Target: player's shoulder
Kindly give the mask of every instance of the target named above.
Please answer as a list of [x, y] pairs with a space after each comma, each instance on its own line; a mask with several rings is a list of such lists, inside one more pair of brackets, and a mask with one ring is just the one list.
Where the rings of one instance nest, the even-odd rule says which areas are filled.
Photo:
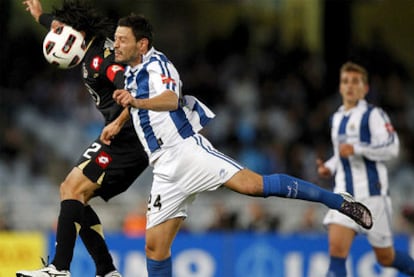
[[165, 68], [166, 63], [172, 64], [165, 54], [153, 48], [152, 48], [144, 59], [144, 66], [150, 69], [160, 69]]
[[372, 114], [380, 115], [382, 114], [386, 114], [386, 113], [383, 108], [373, 103], [367, 102], [365, 102], [364, 111], [364, 112]]
[[115, 63], [114, 59], [113, 46], [113, 42], [108, 39], [101, 39], [101, 40], [93, 42], [89, 47], [87, 54], [84, 61], [88, 69], [98, 72], [102, 70], [106, 70], [108, 66]]
[[379, 121], [383, 120], [389, 122], [390, 120], [390, 118], [388, 114], [382, 107], [378, 106], [373, 106], [373, 109], [371, 113], [373, 115], [370, 117], [374, 119], [371, 119], [376, 121], [381, 120]]

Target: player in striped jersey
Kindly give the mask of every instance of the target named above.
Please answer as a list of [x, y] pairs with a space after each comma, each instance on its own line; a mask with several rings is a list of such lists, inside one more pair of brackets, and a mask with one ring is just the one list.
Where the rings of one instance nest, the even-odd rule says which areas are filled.
[[365, 233], [374, 250], [378, 262], [384, 266], [393, 267], [406, 274], [414, 276], [414, 261], [408, 254], [394, 250], [392, 234], [391, 207], [387, 170], [385, 162], [397, 156], [399, 151], [399, 139], [386, 113], [381, 108], [368, 104], [364, 98], [369, 90], [367, 70], [359, 65], [348, 61], [340, 68], [340, 81], [339, 90], [342, 97], [342, 104], [332, 117], [331, 126], [331, 134], [334, 156], [325, 162], [318, 160], [318, 172], [321, 177], [329, 177], [334, 174], [334, 193], [346, 192], [354, 196], [356, 200], [365, 204], [372, 212], [375, 221], [372, 229], [368, 230], [361, 228], [347, 217], [334, 210], [329, 211], [324, 220], [324, 224], [328, 225], [329, 235], [329, 242], [330, 264], [327, 277], [347, 276], [345, 264], [353, 239], [357, 233]]
[[152, 28], [148, 20], [141, 16], [131, 15], [119, 20], [115, 35], [115, 60], [129, 65], [126, 71], [126, 89], [114, 91], [114, 97], [118, 103], [125, 107], [130, 106], [135, 128], [140, 139], [149, 157], [150, 164], [153, 168], [154, 178], [148, 207], [146, 241], [147, 268], [149, 277], [160, 276], [167, 277], [172, 276], [171, 245], [187, 213], [187, 209], [196, 195], [201, 192], [214, 190], [222, 186], [243, 194], [260, 197], [275, 196], [319, 202], [345, 213], [366, 228], [371, 228], [372, 222], [370, 211], [360, 203], [345, 199], [342, 195], [330, 192], [308, 182], [283, 174], [276, 174], [263, 176], [245, 168], [231, 158], [220, 152], [203, 136], [192, 129], [185, 115], [186, 103], [181, 101], [181, 82], [179, 74], [174, 66], [165, 55], [152, 47]]

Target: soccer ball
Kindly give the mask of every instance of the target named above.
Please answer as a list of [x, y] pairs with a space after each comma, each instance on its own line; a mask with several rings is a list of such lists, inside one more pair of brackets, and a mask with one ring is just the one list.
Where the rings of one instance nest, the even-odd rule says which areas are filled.
[[66, 25], [63, 25], [51, 30], [50, 30], [44, 39], [43, 44], [43, 52], [44, 56], [49, 63], [55, 65], [61, 69], [68, 69], [73, 67], [79, 64], [82, 60], [86, 52], [86, 46], [84, 38], [82, 34], [71, 27]]

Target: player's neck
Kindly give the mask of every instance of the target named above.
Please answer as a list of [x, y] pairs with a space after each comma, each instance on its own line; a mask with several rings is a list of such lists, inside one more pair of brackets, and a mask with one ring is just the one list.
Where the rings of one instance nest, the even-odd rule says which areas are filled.
[[347, 111], [348, 111], [354, 108], [358, 105], [358, 101], [345, 101], [343, 102], [344, 110]]

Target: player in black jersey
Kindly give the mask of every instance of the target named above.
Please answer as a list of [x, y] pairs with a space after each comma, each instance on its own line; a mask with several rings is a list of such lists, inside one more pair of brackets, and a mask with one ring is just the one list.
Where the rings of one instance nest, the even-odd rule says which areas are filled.
[[[85, 41], [89, 47], [81, 64], [83, 79], [97, 107], [105, 119], [105, 132], [116, 134], [121, 127], [119, 134], [114, 137], [109, 145], [103, 144], [98, 138], [85, 150], [72, 170], [61, 184], [60, 189], [61, 204], [56, 236], [56, 251], [52, 263], [39, 270], [33, 271], [20, 271], [16, 273], [16, 277], [33, 276], [43, 277], [52, 276], [70, 276], [69, 270], [77, 235], [80, 236], [96, 265], [96, 275], [103, 277], [121, 277], [120, 273], [116, 270], [104, 238], [100, 219], [88, 202], [91, 198], [99, 196], [106, 201], [115, 196], [125, 191], [148, 166], [148, 158], [137, 137], [127, 110], [118, 105], [112, 98], [113, 90], [124, 87], [124, 69], [122, 65], [115, 63], [112, 46], [113, 42], [108, 38], [113, 36], [115, 26], [107, 19], [99, 14], [94, 8], [79, 0], [64, 0], [62, 8], [54, 8], [52, 14], [44, 14], [39, 0], [24, 0], [24, 4], [35, 20], [47, 28], [54, 28], [60, 24], [66, 24], [85, 34]], [[122, 126], [121, 121], [129, 120]]]

